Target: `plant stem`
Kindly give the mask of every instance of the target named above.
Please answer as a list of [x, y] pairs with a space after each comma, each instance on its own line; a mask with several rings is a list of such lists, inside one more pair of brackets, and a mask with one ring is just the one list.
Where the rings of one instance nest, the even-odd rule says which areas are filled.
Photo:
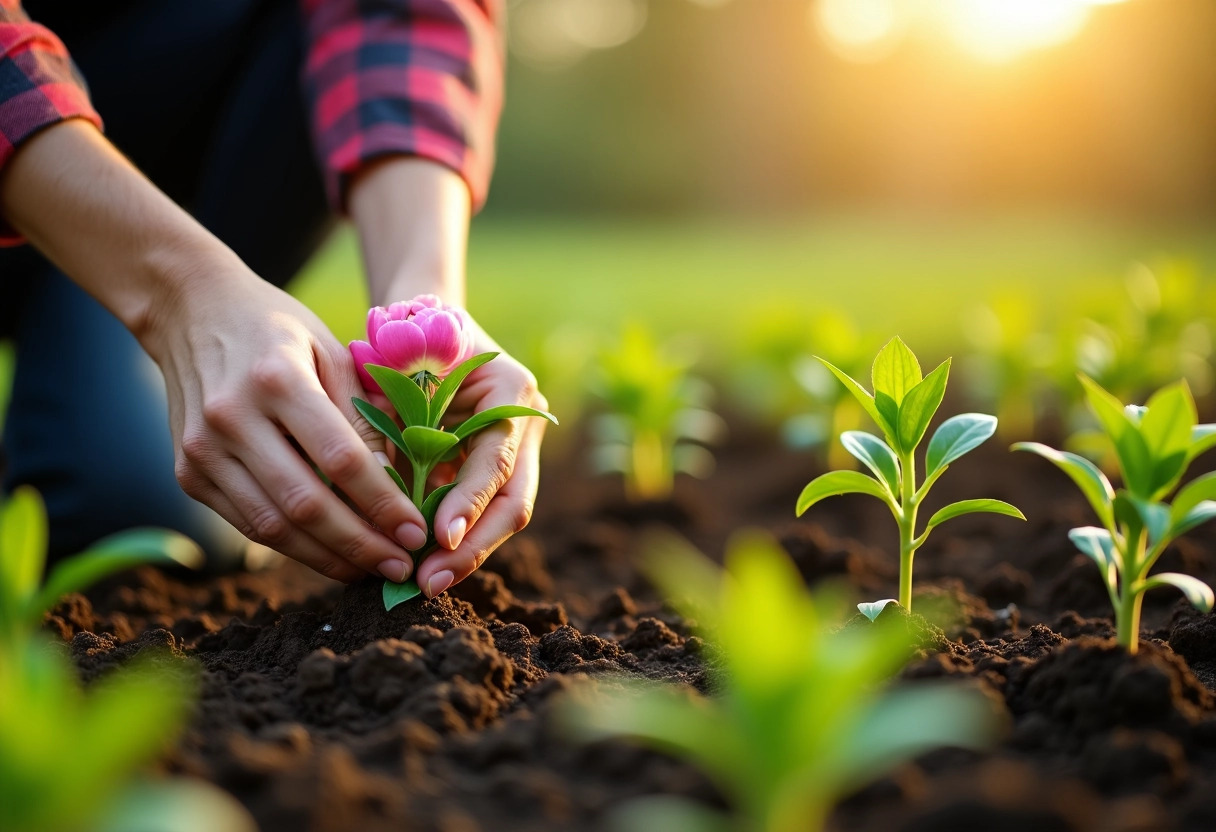
[[899, 519], [900, 545], [900, 579], [899, 602], [907, 611], [912, 612], [912, 570], [915, 551], [915, 532], [918, 502], [916, 494], [915, 473], [915, 458], [911, 452], [901, 456], [902, 479], [901, 486], [901, 515]]
[[425, 485], [429, 472], [420, 466], [416, 465], [412, 465], [413, 473], [413, 489], [411, 497], [414, 504], [421, 511], [425, 496]]
[[1130, 588], [1125, 589], [1120, 601], [1117, 618], [1117, 642], [1126, 648], [1131, 655], [1137, 653], [1142, 605], [1144, 593]]

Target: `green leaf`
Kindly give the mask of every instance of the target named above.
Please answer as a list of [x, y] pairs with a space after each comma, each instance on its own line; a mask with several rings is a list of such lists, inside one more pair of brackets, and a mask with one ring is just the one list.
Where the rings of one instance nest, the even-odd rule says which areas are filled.
[[1168, 539], [1174, 539], [1204, 523], [1216, 517], [1216, 501], [1206, 500], [1198, 504], [1185, 514], [1175, 519], [1172, 514], [1170, 528], [1168, 534]]
[[48, 529], [44, 504], [38, 492], [30, 486], [19, 486], [0, 508], [0, 602], [9, 611], [16, 609], [37, 591], [45, 564]]
[[364, 366], [389, 399], [405, 426], [428, 426], [428, 402], [426, 394], [413, 379], [391, 368], [370, 364]]
[[950, 504], [937, 511], [929, 520], [924, 533], [926, 534], [935, 527], [946, 521], [962, 515], [974, 513], [991, 513], [1009, 516], [1024, 520], [1024, 516], [1020, 510], [1006, 502], [994, 499], [971, 499]]
[[640, 830], [662, 830], [666, 832], [736, 832], [737, 826], [725, 815], [691, 799], [665, 795], [652, 795], [629, 800], [610, 812], [607, 828], [613, 832], [636, 832]]
[[384, 466], [385, 470], [390, 476], [402, 492], [408, 496], [410, 495], [409, 489], [400, 475], [392, 466]]
[[1201, 424], [1194, 427], [1191, 434], [1191, 443], [1187, 452], [1187, 464], [1208, 450], [1216, 446], [1216, 424]]
[[864, 464], [888, 487], [893, 498], [900, 490], [900, 466], [894, 451], [878, 437], [863, 431], [846, 431], [840, 435], [840, 441], [847, 451]]
[[546, 419], [555, 425], [559, 423], [552, 414], [529, 407], [518, 405], [502, 405], [489, 408], [475, 414], [455, 428], [453, 433], [462, 440], [483, 429], [503, 419], [518, 417], [538, 417]]
[[1175, 525], [1183, 517], [1196, 507], [1205, 501], [1216, 500], [1216, 472], [1210, 472], [1192, 481], [1178, 491], [1173, 501], [1171, 509], [1171, 525]]
[[[875, 394], [875, 406], [881, 417], [879, 424], [883, 429], [886, 436], [894, 448], [901, 451], [905, 449], [899, 439], [898, 431], [899, 419], [899, 407], [893, 398], [885, 393], [879, 392]], [[886, 425], [892, 426], [888, 431]]]
[[895, 423], [886, 421], [876, 405], [875, 398], [850, 376], [823, 358], [816, 356], [819, 361], [839, 380], [861, 405], [874, 422], [890, 437], [894, 436], [895, 430]]
[[1212, 590], [1207, 584], [1193, 577], [1179, 573], [1160, 573], [1151, 576], [1143, 583], [1144, 591], [1161, 586], [1171, 586], [1181, 590], [1186, 598], [1194, 607], [1202, 612], [1206, 613], [1211, 611], [1216, 600]]
[[1140, 422], [1139, 429], [1149, 453], [1152, 472], [1152, 496], [1158, 497], [1169, 491], [1182, 475], [1187, 464], [1187, 454], [1191, 444], [1191, 435], [1196, 424], [1197, 416], [1194, 402], [1186, 382], [1179, 382], [1160, 389], [1150, 398], [1147, 408]]
[[401, 430], [396, 424], [391, 416], [370, 403], [358, 398], [352, 398], [352, 402], [361, 415], [377, 430], [385, 436], [404, 452], [409, 452], [402, 439]]
[[1028, 451], [1038, 455], [1052, 462], [1069, 476], [1080, 489], [1104, 526], [1114, 528], [1113, 504], [1115, 497], [1115, 492], [1108, 479], [1092, 462], [1074, 453], [1059, 451], [1043, 444], [1031, 442], [1022, 442], [1012, 445], [1012, 451]]
[[[1122, 490], [1117, 494], [1114, 506], [1116, 517], [1128, 523], [1135, 536], [1137, 526], [1147, 529], [1150, 545], [1166, 540], [1170, 527], [1170, 508], [1159, 502], [1144, 500]], [[1134, 523], [1131, 518], [1134, 511]]]
[[1069, 538], [1079, 550], [1097, 564], [1104, 583], [1113, 598], [1117, 590], [1117, 576], [1119, 568], [1118, 558], [1110, 532], [1103, 528], [1089, 526], [1070, 529]]
[[871, 602], [861, 602], [856, 605], [859, 612], [872, 622], [876, 620], [877, 618], [888, 605], [893, 603], [898, 604], [898, 600], [889, 598]]
[[464, 380], [476, 369], [492, 360], [500, 354], [496, 352], [488, 352], [476, 355], [454, 368], [440, 384], [431, 399], [429, 407], [429, 426], [438, 428], [443, 416]]
[[933, 416], [940, 405], [945, 393], [951, 361], [947, 359], [908, 392], [899, 408], [898, 421], [899, 440], [905, 452], [911, 452], [921, 440]]
[[421, 511], [427, 524], [429, 538], [434, 541], [433, 525], [437, 510], [444, 497], [458, 484], [453, 482], [438, 487], [431, 492], [422, 503]]
[[993, 435], [997, 426], [997, 418], [986, 414], [964, 413], [947, 419], [938, 427], [930, 441], [926, 455], [926, 479], [933, 477], [938, 471], [977, 447]]
[[402, 431], [402, 438], [406, 454], [412, 465], [423, 468], [428, 474], [442, 457], [453, 447], [459, 443], [461, 438], [454, 433], [424, 426], [411, 426]]
[[1151, 455], [1139, 428], [1126, 413], [1122, 403], [1087, 376], [1081, 374], [1080, 379], [1085, 389], [1090, 406], [1102, 425], [1103, 429], [1112, 440], [1123, 475], [1124, 483], [1128, 490], [1140, 497], [1150, 498], [1155, 490]]
[[37, 615], [53, 606], [64, 595], [85, 589], [108, 575], [145, 563], [172, 564], [197, 569], [204, 564], [204, 555], [198, 544], [181, 534], [170, 530], [154, 528], [139, 528], [120, 532], [102, 539], [85, 551], [62, 560], [52, 568], [45, 583], [28, 611], [30, 615]]
[[915, 356], [899, 337], [894, 337], [881, 350], [875, 360], [872, 369], [872, 382], [876, 398], [880, 393], [889, 396], [897, 407], [901, 405], [907, 393], [922, 380], [921, 369]]
[[890, 505], [890, 498], [886, 489], [878, 480], [855, 471], [834, 471], [819, 476], [805, 487], [797, 501], [796, 515], [800, 516], [812, 505], [827, 497], [850, 493], [862, 493], [877, 497]]
[[411, 578], [402, 583], [396, 583], [386, 580], [383, 585], [382, 594], [384, 608], [387, 612], [402, 603], [423, 594], [415, 579]]

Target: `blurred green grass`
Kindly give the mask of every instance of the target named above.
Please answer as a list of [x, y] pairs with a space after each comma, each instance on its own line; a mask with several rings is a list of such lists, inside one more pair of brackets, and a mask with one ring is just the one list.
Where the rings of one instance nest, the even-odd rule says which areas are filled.
[[[965, 311], [996, 294], [1027, 294], [1049, 324], [1077, 308], [1089, 311], [1117, 301], [1123, 276], [1132, 262], [1169, 254], [1195, 259], [1208, 274], [1216, 260], [1216, 232], [1202, 227], [1152, 227], [1042, 218], [907, 223], [873, 218], [813, 218], [797, 221], [536, 219], [512, 221], [498, 219], [475, 223], [469, 247], [469, 306], [472, 313], [509, 351], [525, 351], [540, 336], [563, 324], [596, 333], [615, 333], [624, 319], [638, 321], [664, 332], [686, 332], [706, 337], [710, 349], [729, 350], [742, 320], [832, 306], [855, 317], [863, 329], [886, 336], [897, 334], [931, 352], [953, 347]], [[342, 341], [361, 337], [368, 301], [361, 283], [356, 240], [347, 228], [337, 234], [292, 285], [293, 292], [320, 313]]]

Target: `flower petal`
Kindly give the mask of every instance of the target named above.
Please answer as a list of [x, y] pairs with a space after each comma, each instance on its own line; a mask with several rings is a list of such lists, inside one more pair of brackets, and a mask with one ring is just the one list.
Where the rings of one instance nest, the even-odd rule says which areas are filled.
[[376, 333], [381, 326], [389, 320], [387, 311], [382, 307], [376, 306], [369, 310], [367, 321], [367, 329], [368, 343], [375, 348], [376, 342]]
[[379, 393], [380, 389], [364, 367], [365, 364], [385, 365], [385, 359], [376, 349], [367, 342], [356, 340], [350, 343], [349, 348], [360, 380], [365, 390], [374, 393]]
[[377, 347], [386, 360], [386, 365], [408, 374], [415, 372], [414, 365], [424, 357], [427, 351], [427, 339], [420, 327], [412, 321], [391, 320], [380, 328], [377, 334]]
[[463, 331], [457, 318], [448, 311], [438, 311], [424, 317], [421, 313], [414, 319], [426, 337], [426, 350], [429, 370], [437, 375], [446, 375], [460, 358], [462, 345], [461, 335]]

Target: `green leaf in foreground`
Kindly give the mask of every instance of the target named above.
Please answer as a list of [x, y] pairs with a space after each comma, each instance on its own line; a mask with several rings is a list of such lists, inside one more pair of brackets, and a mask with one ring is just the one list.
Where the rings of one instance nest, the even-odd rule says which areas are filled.
[[1071, 452], [1061, 451], [1039, 443], [1031, 442], [1020, 442], [1012, 445], [1012, 450], [1031, 452], [1052, 462], [1073, 480], [1092, 507], [1103, 525], [1108, 527], [1113, 524], [1113, 504], [1116, 492], [1110, 482], [1097, 466], [1085, 458]]
[[405, 426], [428, 426], [428, 401], [426, 393], [413, 379], [394, 369], [368, 363], [364, 366], [390, 401]]
[[396, 424], [391, 416], [370, 403], [356, 397], [352, 399], [352, 403], [359, 412], [376, 430], [382, 434], [401, 450], [408, 453], [408, 449], [402, 439], [401, 430]]
[[900, 492], [900, 470], [898, 460], [893, 450], [877, 436], [861, 431], [846, 431], [840, 435], [841, 442], [848, 452], [864, 464], [887, 486], [893, 497]]
[[926, 454], [926, 477], [931, 478], [940, 470], [980, 445], [995, 433], [997, 426], [997, 418], [991, 415], [975, 413], [964, 413], [949, 418], [940, 425], [931, 439]]
[[899, 408], [898, 420], [899, 443], [906, 449], [915, 448], [922, 439], [930, 421], [940, 405], [945, 393], [951, 361], [947, 359], [907, 393]]
[[442, 418], [464, 380], [475, 370], [497, 357], [500, 353], [494, 352], [487, 352], [472, 357], [459, 365], [444, 378], [430, 400], [429, 407], [429, 425], [438, 429]]
[[386, 580], [383, 585], [382, 594], [383, 605], [386, 611], [391, 610], [397, 606], [422, 594], [421, 589], [415, 579], [411, 578], [401, 584]]

